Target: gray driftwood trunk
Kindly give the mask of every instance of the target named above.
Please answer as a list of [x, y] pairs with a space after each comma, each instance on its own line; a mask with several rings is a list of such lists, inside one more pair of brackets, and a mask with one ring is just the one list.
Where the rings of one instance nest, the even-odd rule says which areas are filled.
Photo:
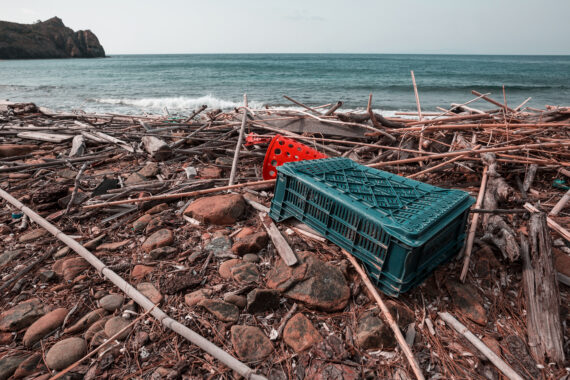
[[548, 359], [560, 364], [564, 361], [563, 338], [559, 307], [559, 292], [552, 254], [552, 244], [544, 213], [533, 213], [529, 223], [529, 230], [530, 250], [528, 243], [523, 245], [522, 251], [523, 267], [523, 283], [525, 294], [527, 313], [527, 320], [528, 342], [531, 352], [537, 361], [544, 363]]

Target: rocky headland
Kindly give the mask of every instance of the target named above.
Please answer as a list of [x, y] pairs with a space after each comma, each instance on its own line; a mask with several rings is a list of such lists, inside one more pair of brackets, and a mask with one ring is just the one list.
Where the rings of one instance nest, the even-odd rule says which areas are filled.
[[66, 27], [61, 19], [56, 16], [45, 21], [32, 24], [22, 24], [4, 21], [0, 21], [0, 59], [31, 59], [54, 58], [88, 58], [105, 57], [105, 52], [94, 33], [89, 30], [74, 31], [70, 28]]

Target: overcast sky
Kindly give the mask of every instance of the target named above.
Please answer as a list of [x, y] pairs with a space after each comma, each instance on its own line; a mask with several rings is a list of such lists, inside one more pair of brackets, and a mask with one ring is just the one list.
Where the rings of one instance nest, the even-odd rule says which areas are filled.
[[329, 0], [289, 0], [285, 1], [257, 0], [186, 0], [112, 0], [83, 1], [73, 0], [0, 0], [0, 20], [29, 23], [58, 16], [72, 29], [91, 29], [98, 37], [108, 54], [135, 53], [435, 53], [480, 54], [570, 54], [570, 0], [481, 0], [475, 1], [429, 0], [355, 0], [351, 1]]

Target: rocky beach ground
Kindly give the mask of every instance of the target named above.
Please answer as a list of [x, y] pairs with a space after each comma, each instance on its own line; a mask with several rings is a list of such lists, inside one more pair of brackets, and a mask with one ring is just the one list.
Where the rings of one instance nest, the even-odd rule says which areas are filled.
[[[410, 379], [414, 376], [392, 332], [358, 274], [336, 246], [293, 222], [277, 223], [280, 232], [297, 257], [299, 263], [289, 267], [280, 256], [259, 212], [271, 204], [273, 184], [239, 188], [231, 192], [86, 209], [82, 206], [162, 194], [166, 195], [226, 185], [242, 114], [213, 112], [186, 120], [155, 116], [56, 114], [27, 103], [0, 108], [0, 187], [61, 229], [178, 322], [190, 328], [269, 379]], [[104, 344], [100, 350], [62, 376], [66, 379], [232, 379], [240, 376], [179, 335], [165, 328], [61, 241], [3, 200], [0, 221], [0, 379], [48, 379]], [[489, 239], [476, 241], [466, 282], [459, 281], [463, 260], [454, 260], [438, 268], [423, 284], [397, 298], [383, 297], [427, 379], [502, 379], [502, 375], [482, 353], [440, 319], [437, 312], [449, 311], [525, 379], [562, 379], [568, 376], [568, 362], [555, 364], [538, 361], [529, 351], [521, 261], [508, 258]], [[553, 205], [561, 195], [551, 185], [561, 162], [568, 163], [568, 144], [545, 152], [532, 151], [528, 162], [541, 164], [537, 181], [525, 198]], [[420, 179], [441, 185], [452, 183], [476, 195], [479, 187], [480, 160], [464, 161], [466, 167], [435, 169]], [[264, 148], [243, 145], [236, 177], [242, 182], [259, 180]], [[569, 286], [559, 283], [560, 314], [566, 358], [570, 350]], [[570, 260], [568, 242], [552, 231], [554, 265], [558, 272], [569, 276]], [[375, 158], [365, 144], [358, 148], [324, 140], [317, 141], [363, 163]], [[399, 130], [395, 128], [344, 140], [399, 146], [386, 135]], [[512, 172], [528, 166], [521, 157], [504, 153], [501, 172], [513, 184]], [[169, 149], [146, 151], [139, 139], [150, 135], [167, 142]], [[553, 126], [541, 142], [568, 139], [568, 127]], [[508, 225], [527, 234], [524, 213], [506, 216]], [[427, 169], [396, 162], [385, 168], [404, 175]], [[568, 208], [555, 218], [560, 225], [568, 227]], [[538, 143], [524, 140], [526, 128], [520, 128], [522, 138], [511, 136], [510, 143]], [[458, 141], [463, 129], [446, 139], [434, 131], [433, 139]], [[382, 148], [383, 161], [403, 159]], [[521, 208], [511, 199], [502, 201], [501, 208]], [[40, 133], [32, 138], [22, 132]], [[479, 138], [488, 138], [484, 128]], [[438, 150], [436, 142], [429, 149]]]

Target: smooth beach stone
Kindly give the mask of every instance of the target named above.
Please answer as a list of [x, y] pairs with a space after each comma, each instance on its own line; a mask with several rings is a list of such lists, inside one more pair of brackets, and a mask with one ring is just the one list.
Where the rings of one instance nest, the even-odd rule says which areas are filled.
[[100, 299], [99, 302], [100, 307], [110, 312], [113, 312], [119, 308], [120, 308], [124, 301], [124, 296], [117, 294], [109, 294]]
[[47, 353], [45, 359], [46, 359], [46, 363], [50, 369], [57, 370], [61, 370], [67, 367], [83, 357], [87, 352], [87, 344], [83, 338], [73, 337], [61, 341], [52, 346]]
[[[110, 338], [116, 334], [131, 323], [129, 321], [121, 317], [113, 317], [106, 322], [104, 330], [107, 337]], [[114, 339], [121, 340], [127, 337], [131, 329], [129, 328], [124, 331]]]

